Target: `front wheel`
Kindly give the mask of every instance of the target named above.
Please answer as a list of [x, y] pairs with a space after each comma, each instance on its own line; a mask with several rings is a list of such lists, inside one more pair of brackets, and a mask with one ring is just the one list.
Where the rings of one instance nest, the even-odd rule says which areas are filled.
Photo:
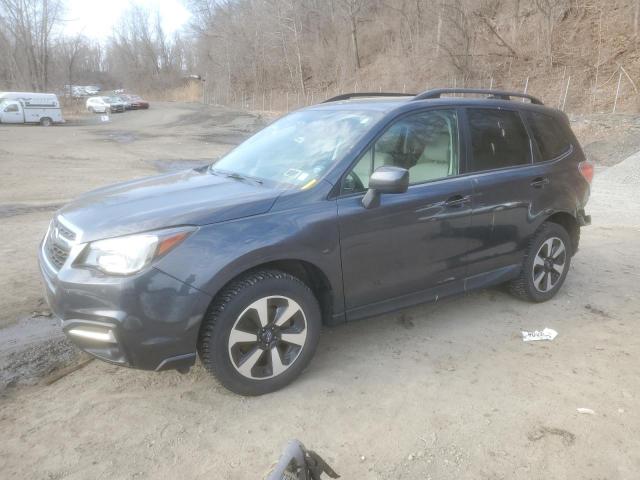
[[282, 388], [299, 376], [314, 355], [320, 334], [321, 315], [317, 299], [307, 285], [292, 275], [276, 270], [263, 270], [248, 274], [233, 282], [220, 293], [212, 305], [201, 327], [198, 349], [201, 360], [208, 371], [230, 390], [241, 395], [262, 395]]
[[572, 255], [570, 238], [566, 230], [561, 225], [547, 221], [538, 230], [529, 245], [520, 276], [509, 284], [511, 293], [520, 298], [534, 302], [542, 302], [553, 298], [564, 282], [568, 272]]

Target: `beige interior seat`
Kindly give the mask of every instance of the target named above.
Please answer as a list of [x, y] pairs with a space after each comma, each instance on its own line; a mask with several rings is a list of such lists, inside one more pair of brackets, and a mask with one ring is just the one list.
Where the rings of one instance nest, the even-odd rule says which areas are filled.
[[450, 137], [449, 133], [445, 130], [433, 134], [430, 141], [426, 146], [415, 166], [410, 169], [410, 181], [423, 181], [446, 177], [450, 174], [450, 144], [449, 146]]

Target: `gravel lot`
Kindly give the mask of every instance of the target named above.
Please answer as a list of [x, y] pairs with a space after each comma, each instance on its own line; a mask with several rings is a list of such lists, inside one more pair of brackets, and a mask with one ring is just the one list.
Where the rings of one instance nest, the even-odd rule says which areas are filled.
[[[583, 230], [580, 253], [574, 258], [567, 282], [555, 299], [539, 306], [518, 301], [497, 288], [323, 331], [317, 356], [299, 380], [282, 391], [259, 398], [238, 398], [215, 383], [199, 365], [186, 375], [128, 370], [96, 361], [88, 363], [71, 346], [56, 338], [57, 330], [42, 301], [35, 251], [53, 211], [70, 198], [100, 185], [188, 165], [207, 163], [264, 123], [260, 117], [219, 108], [185, 104], [153, 104], [151, 110], [116, 115], [105, 125], [90, 117], [62, 127], [0, 126], [0, 229], [3, 264], [0, 279], [0, 457], [0, 477], [22, 479], [174, 479], [261, 479], [288, 439], [297, 438], [321, 454], [346, 479], [634, 479], [640, 470], [640, 346], [636, 331], [640, 310], [638, 292], [640, 253], [640, 155], [617, 163], [609, 158], [597, 172], [590, 209], [595, 225]], [[560, 333], [553, 342], [522, 343], [519, 331], [552, 327]], [[57, 369], [70, 364], [83, 366], [75, 371]], [[579, 408], [590, 408], [594, 413], [578, 413]], [[606, 151], [599, 138], [598, 155]]]

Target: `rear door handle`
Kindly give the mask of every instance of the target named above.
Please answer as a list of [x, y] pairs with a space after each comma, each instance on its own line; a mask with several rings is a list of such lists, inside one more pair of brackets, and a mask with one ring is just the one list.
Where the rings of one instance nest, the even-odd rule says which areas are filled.
[[455, 208], [459, 208], [470, 202], [471, 198], [470, 196], [456, 195], [454, 195], [446, 200], [444, 204], [447, 207]]
[[544, 188], [548, 183], [549, 185], [550, 181], [548, 177], [537, 177], [530, 183], [531, 187], [536, 188]]

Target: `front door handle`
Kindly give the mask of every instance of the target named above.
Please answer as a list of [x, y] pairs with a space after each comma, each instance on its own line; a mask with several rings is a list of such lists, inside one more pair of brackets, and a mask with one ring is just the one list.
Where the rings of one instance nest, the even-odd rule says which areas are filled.
[[530, 183], [531, 187], [541, 189], [539, 188], [543, 188], [550, 183], [550, 181], [548, 177], [537, 177]]
[[466, 196], [460, 195], [454, 195], [446, 200], [444, 204], [446, 207], [455, 208], [459, 208], [470, 202], [471, 197], [467, 195]]

